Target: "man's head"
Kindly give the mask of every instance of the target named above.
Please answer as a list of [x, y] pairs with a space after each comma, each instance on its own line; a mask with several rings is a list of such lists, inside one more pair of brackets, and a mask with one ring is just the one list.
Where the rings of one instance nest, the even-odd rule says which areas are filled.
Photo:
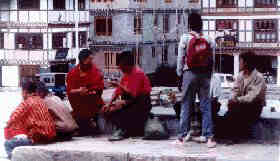
[[73, 66], [74, 65], [76, 64], [76, 59], [71, 59], [70, 62]]
[[188, 17], [188, 23], [189, 29], [198, 33], [201, 33], [203, 24], [202, 21], [201, 15], [197, 13], [191, 13]]
[[37, 95], [41, 97], [41, 98], [45, 98], [49, 93], [49, 92], [45, 84], [46, 83], [40, 82], [37, 83], [37, 87], [36, 91]]
[[255, 69], [257, 64], [256, 59], [255, 53], [251, 51], [247, 51], [249, 52], [245, 52], [240, 55], [240, 71], [249, 70], [247, 71], [251, 72]]
[[29, 97], [35, 94], [36, 94], [36, 92], [37, 86], [35, 82], [28, 81], [28, 82], [23, 83], [22, 86], [22, 96], [25, 101], [28, 97]]
[[87, 49], [82, 49], [84, 50], [80, 51], [79, 55], [78, 59], [79, 57], [80, 66], [83, 71], [89, 71], [87, 70], [91, 69], [93, 61], [93, 55], [91, 51]]
[[117, 64], [122, 72], [125, 73], [130, 73], [132, 70], [135, 64], [134, 59], [133, 53], [130, 51], [123, 51], [123, 52], [117, 55]]

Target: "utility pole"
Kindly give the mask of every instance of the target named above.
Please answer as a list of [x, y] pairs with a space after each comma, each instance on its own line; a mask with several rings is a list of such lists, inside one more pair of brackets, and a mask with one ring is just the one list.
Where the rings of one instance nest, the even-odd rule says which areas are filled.
[[74, 0], [75, 2], [75, 7], [74, 5], [75, 9], [75, 42], [76, 46], [75, 55], [76, 56], [73, 56], [77, 58], [79, 51], [79, 11], [78, 4], [78, 0]]

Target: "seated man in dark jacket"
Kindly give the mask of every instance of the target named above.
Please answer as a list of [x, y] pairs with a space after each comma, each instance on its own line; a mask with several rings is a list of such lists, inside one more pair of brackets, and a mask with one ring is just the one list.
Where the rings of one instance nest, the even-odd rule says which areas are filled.
[[121, 140], [127, 137], [135, 135], [143, 135], [144, 131], [144, 126], [149, 114], [151, 107], [151, 102], [150, 97], [151, 87], [150, 82], [148, 78], [144, 73], [138, 66], [134, 65], [134, 58], [133, 54], [129, 51], [125, 51], [117, 56], [117, 63], [120, 69], [124, 74], [120, 82], [121, 83], [114, 82], [110, 83], [117, 88], [110, 102], [110, 103], [103, 107], [103, 111], [107, 119], [111, 121], [117, 128], [113, 135], [109, 140], [114, 141]]

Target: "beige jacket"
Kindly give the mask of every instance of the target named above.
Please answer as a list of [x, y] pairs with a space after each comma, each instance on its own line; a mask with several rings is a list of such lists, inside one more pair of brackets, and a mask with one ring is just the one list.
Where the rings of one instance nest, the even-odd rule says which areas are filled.
[[78, 129], [78, 126], [76, 122], [73, 118], [70, 112], [70, 110], [59, 97], [55, 96], [46, 96], [44, 100], [50, 112], [54, 118], [55, 120], [56, 128], [58, 132], [72, 132], [77, 129]]
[[247, 79], [245, 79], [243, 72], [240, 72], [234, 84], [233, 93], [233, 98], [235, 98], [241, 103], [247, 103], [256, 102], [254, 101], [260, 102], [264, 107], [266, 103], [265, 98], [266, 100], [266, 91], [267, 87], [264, 79], [261, 73], [260, 73], [256, 70], [255, 69]]

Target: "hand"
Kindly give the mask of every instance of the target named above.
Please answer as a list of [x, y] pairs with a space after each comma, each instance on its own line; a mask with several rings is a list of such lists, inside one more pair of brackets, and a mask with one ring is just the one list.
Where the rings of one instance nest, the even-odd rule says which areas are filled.
[[89, 91], [88, 90], [86, 87], [80, 87], [79, 91], [81, 95], [87, 95]]
[[115, 106], [114, 110], [118, 110], [122, 108], [122, 107], [126, 105], [126, 101], [122, 100], [119, 100], [115, 102]]
[[104, 105], [101, 110], [102, 113], [105, 113], [110, 112], [110, 107], [113, 105], [110, 103], [105, 105]]
[[118, 82], [114, 81], [110, 81], [109, 84], [110, 85], [114, 87], [116, 87], [120, 86]]
[[88, 91], [88, 95], [94, 95], [98, 93], [94, 90], [90, 91]]

